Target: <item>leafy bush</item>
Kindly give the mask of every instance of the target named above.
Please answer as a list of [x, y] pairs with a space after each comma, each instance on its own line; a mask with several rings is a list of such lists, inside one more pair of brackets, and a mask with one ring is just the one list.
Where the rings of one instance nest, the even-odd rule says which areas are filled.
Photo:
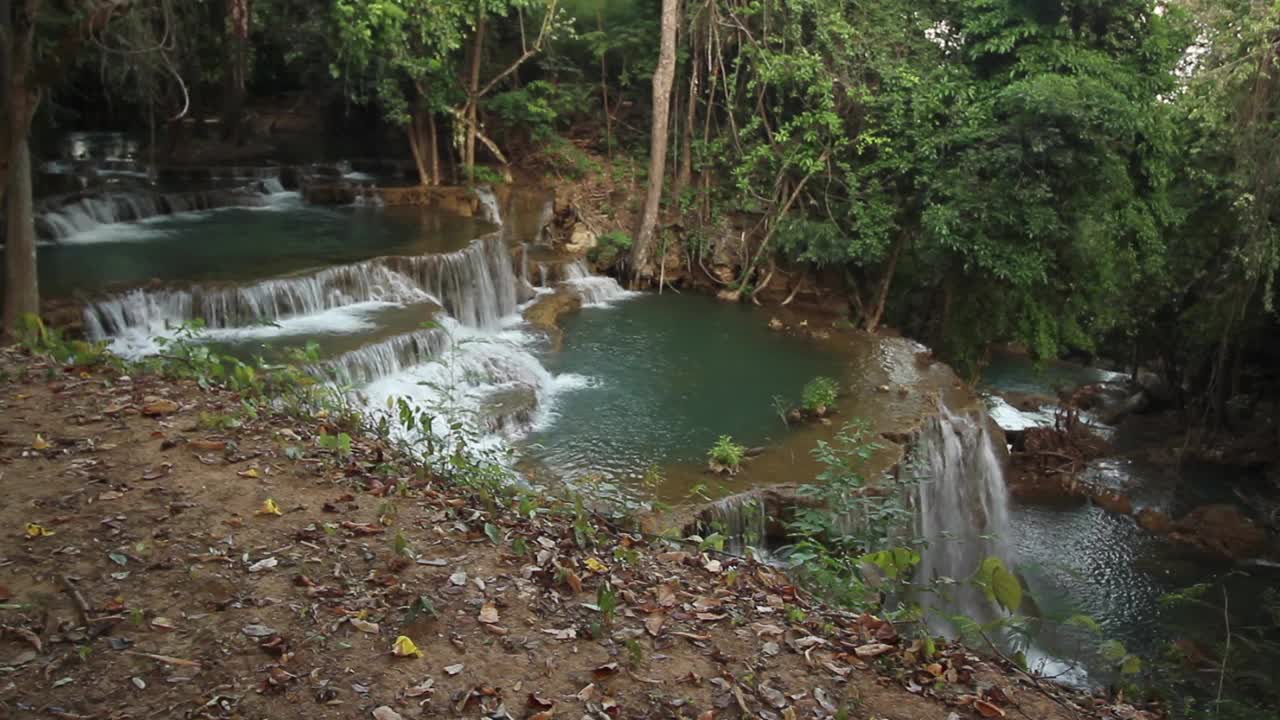
[[589, 251], [588, 256], [591, 261], [608, 266], [614, 266], [621, 257], [625, 257], [632, 247], [633, 240], [629, 234], [619, 230], [613, 230], [599, 237], [597, 245]]
[[839, 394], [839, 385], [834, 379], [827, 377], [817, 377], [805, 385], [802, 391], [802, 404], [805, 410], [820, 415], [826, 414], [828, 408], [833, 405]]
[[734, 442], [729, 435], [721, 435], [708, 453], [708, 457], [713, 467], [724, 469], [731, 473], [735, 472], [740, 468], [746, 452], [746, 448]]

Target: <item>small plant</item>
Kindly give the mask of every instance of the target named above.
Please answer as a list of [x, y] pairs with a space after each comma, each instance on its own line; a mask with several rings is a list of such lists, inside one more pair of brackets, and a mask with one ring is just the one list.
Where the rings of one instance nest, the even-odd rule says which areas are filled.
[[346, 433], [340, 433], [336, 436], [325, 433], [320, 436], [318, 443], [321, 448], [336, 451], [339, 457], [347, 457], [351, 455], [352, 449], [352, 438]]
[[817, 377], [806, 384], [802, 391], [802, 406], [808, 412], [819, 417], [825, 416], [839, 395], [839, 385], [834, 379], [827, 377]]
[[709, 464], [712, 471], [731, 474], [736, 474], [741, 467], [742, 463], [745, 458], [746, 448], [734, 442], [731, 436], [721, 435], [708, 453]]
[[599, 236], [597, 245], [588, 254], [589, 259], [604, 266], [614, 266], [620, 258], [625, 257], [629, 252], [633, 244], [633, 240], [631, 236], [621, 230], [614, 230]]

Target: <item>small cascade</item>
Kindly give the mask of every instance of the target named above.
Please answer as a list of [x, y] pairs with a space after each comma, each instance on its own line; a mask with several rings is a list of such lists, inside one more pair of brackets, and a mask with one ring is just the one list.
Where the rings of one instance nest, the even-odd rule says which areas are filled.
[[[553, 376], [529, 349], [530, 337], [518, 332], [485, 332], [462, 326], [452, 319], [442, 318], [440, 336], [422, 338], [428, 352], [434, 353], [432, 362], [409, 365], [402, 370], [382, 377], [364, 387], [360, 392], [368, 398], [370, 407], [385, 407], [389, 399], [405, 398], [437, 415], [437, 432], [447, 435], [449, 423], [459, 420], [472, 421], [484, 431], [510, 438], [519, 436], [530, 430], [549, 409], [549, 402], [567, 378]], [[360, 372], [370, 377], [379, 369], [371, 363]]]
[[162, 193], [145, 190], [135, 190], [89, 195], [47, 210], [36, 217], [35, 222], [38, 235], [42, 240], [64, 242], [92, 238], [84, 236], [105, 225], [141, 221], [160, 216], [230, 207], [261, 207], [268, 204], [267, 196], [286, 192], [278, 178], [269, 178], [252, 183], [248, 189]]
[[[995, 453], [993, 441], [983, 419], [953, 414], [943, 406], [939, 415], [929, 421], [912, 452], [913, 468], [921, 481], [915, 496], [917, 516], [915, 535], [926, 542], [917, 576], [923, 582], [946, 578], [962, 582], [973, 576], [987, 557], [998, 557], [1009, 567], [1010, 552], [1007, 540], [1011, 531], [1008, 494], [1001, 464]], [[932, 593], [924, 593], [924, 604], [946, 613], [964, 615], [981, 623], [998, 618], [1001, 611], [988, 599], [983, 591], [969, 582], [943, 586], [944, 598]], [[950, 632], [949, 623], [933, 618], [938, 631]]]
[[612, 277], [593, 275], [583, 260], [577, 260], [564, 266], [564, 281], [581, 299], [584, 306], [604, 306], [611, 302], [631, 297], [635, 294], [626, 290]]
[[339, 266], [303, 275], [261, 281], [245, 286], [196, 286], [185, 289], [136, 290], [92, 303], [84, 311], [86, 331], [92, 339], [99, 340], [127, 334], [148, 338], [166, 334], [188, 321], [201, 320], [207, 328], [223, 329], [277, 321], [367, 302], [406, 303], [432, 300], [442, 305], [450, 315], [465, 325], [482, 328], [496, 327], [502, 318], [516, 311], [515, 276], [501, 236], [492, 234], [472, 242], [467, 248], [453, 253], [411, 257], [385, 257], [351, 265]]
[[500, 207], [497, 198], [492, 189], [487, 186], [474, 187], [474, 192], [480, 204], [481, 218], [496, 225], [502, 226], [504, 223]]
[[441, 328], [434, 328], [401, 335], [345, 353], [312, 367], [319, 375], [345, 386], [361, 386], [437, 359], [450, 347], [449, 334]]
[[724, 550], [732, 555], [745, 556], [749, 548], [760, 558], [768, 553], [769, 539], [769, 518], [763, 499], [753, 492], [722, 498], [712, 503], [699, 521], [705, 528], [705, 537], [717, 532], [725, 538]]

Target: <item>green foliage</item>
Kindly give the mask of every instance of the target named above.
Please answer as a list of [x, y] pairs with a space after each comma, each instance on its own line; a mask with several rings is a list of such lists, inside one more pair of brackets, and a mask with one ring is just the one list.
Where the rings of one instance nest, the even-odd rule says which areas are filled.
[[721, 435], [709, 451], [707, 455], [711, 463], [730, 472], [737, 472], [745, 458], [746, 448], [734, 442], [730, 436]]
[[807, 383], [802, 390], [801, 400], [803, 408], [812, 413], [822, 415], [834, 404], [839, 394], [839, 384], [834, 379], [827, 377], [817, 377]]
[[615, 266], [621, 258], [628, 257], [633, 243], [632, 236], [620, 230], [613, 230], [598, 237], [597, 245], [588, 252], [588, 257], [592, 262], [609, 267]]

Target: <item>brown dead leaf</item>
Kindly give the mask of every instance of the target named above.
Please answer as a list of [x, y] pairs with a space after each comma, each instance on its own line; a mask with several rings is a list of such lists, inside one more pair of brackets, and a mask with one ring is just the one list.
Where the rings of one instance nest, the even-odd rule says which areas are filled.
[[564, 572], [566, 584], [573, 590], [576, 595], [583, 591], [583, 587], [581, 578], [571, 570], [566, 569]]
[[617, 673], [619, 667], [617, 662], [612, 662], [597, 667], [592, 670], [592, 674], [595, 679], [601, 679]]
[[169, 399], [157, 399], [144, 405], [142, 409], [142, 414], [151, 417], [158, 417], [175, 413], [181, 408], [178, 403]]
[[1003, 718], [1007, 715], [1004, 710], [984, 700], [979, 699], [975, 699], [973, 703], [974, 708], [985, 718]]
[[555, 703], [554, 701], [547, 699], [531, 691], [528, 696], [528, 705], [531, 707], [546, 709], [554, 707]]
[[477, 618], [480, 623], [489, 624], [497, 624], [499, 621], [499, 613], [493, 602], [486, 602], [480, 611]]
[[655, 637], [659, 635], [666, 620], [666, 614], [660, 613], [654, 613], [648, 616], [645, 621], [645, 626], [650, 635]]
[[893, 651], [895, 647], [881, 643], [870, 643], [856, 648], [855, 652], [858, 657], [862, 659], [870, 659], [878, 657]]
[[224, 451], [227, 447], [227, 441], [199, 440], [193, 440], [188, 443], [191, 448], [204, 451]]
[[663, 607], [671, 607], [675, 606], [677, 602], [676, 589], [672, 584], [667, 583], [657, 587], [655, 592], [657, 603]]

